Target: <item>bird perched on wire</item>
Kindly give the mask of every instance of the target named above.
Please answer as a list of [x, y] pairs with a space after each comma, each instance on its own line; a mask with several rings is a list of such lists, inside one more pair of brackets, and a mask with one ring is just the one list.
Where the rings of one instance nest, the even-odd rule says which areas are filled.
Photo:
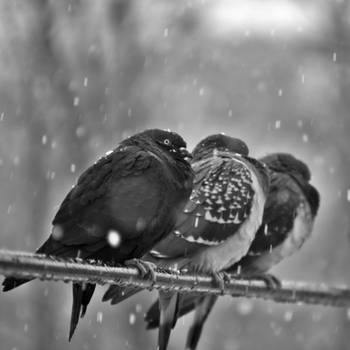
[[[194, 187], [191, 195], [183, 211], [178, 216], [176, 226], [172, 233], [153, 248], [146, 258], [161, 267], [192, 270], [199, 272], [207, 272], [212, 274], [223, 288], [223, 282], [219, 272], [239, 261], [246, 254], [261, 223], [268, 186], [268, 178], [266, 170], [262, 164], [255, 160], [248, 157], [248, 148], [243, 141], [220, 134], [209, 136], [203, 140], [194, 148], [192, 166], [195, 174]], [[159, 350], [166, 350], [171, 330], [175, 325], [177, 319], [178, 293], [171, 291], [159, 291], [160, 307], [160, 324], [158, 346]], [[111, 299], [111, 303], [116, 304], [141, 290], [136, 287], [125, 287], [111, 286], [104, 296], [104, 300]]]
[[[318, 191], [309, 183], [311, 175], [307, 165], [289, 154], [283, 153], [275, 153], [259, 159], [266, 164], [269, 170], [270, 183], [269, 194], [265, 206], [262, 225], [259, 229], [247, 254], [241, 260], [225, 271], [232, 273], [238, 273], [246, 277], [258, 277], [265, 273], [282, 260], [298, 251], [311, 234], [315, 218], [318, 211], [320, 199]], [[179, 303], [179, 316], [184, 315], [195, 309], [195, 316], [187, 338], [186, 349], [194, 350], [197, 345], [205, 322], [217, 299], [216, 295], [198, 297], [192, 294], [182, 294]], [[158, 301], [151, 306], [146, 316], [149, 328], [159, 327], [159, 310]], [[273, 276], [269, 276], [268, 281], [275, 287], [279, 285], [279, 281]]]
[[[53, 228], [50, 237], [36, 252], [66, 258], [96, 259], [110, 264], [121, 263], [134, 258], [139, 258], [174, 228], [178, 211], [182, 210], [191, 192], [193, 179], [193, 172], [188, 161], [191, 156], [187, 150], [185, 141], [176, 133], [157, 129], [150, 129], [132, 136], [121, 142], [116, 149], [108, 153], [85, 171], [79, 178], [77, 183], [65, 198], [53, 220]], [[78, 322], [79, 315], [83, 316], [90, 301], [95, 288], [94, 284], [83, 284], [73, 283], [73, 303], [69, 337], [70, 340]], [[28, 281], [28, 279], [20, 279], [9, 277], [3, 281], [3, 290], [8, 291]]]

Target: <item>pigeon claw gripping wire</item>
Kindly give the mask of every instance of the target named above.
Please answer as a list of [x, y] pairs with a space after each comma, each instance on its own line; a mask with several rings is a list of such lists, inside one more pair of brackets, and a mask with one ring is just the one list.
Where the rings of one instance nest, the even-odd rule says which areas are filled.
[[263, 280], [261, 281], [265, 282], [266, 286], [267, 287], [271, 289], [278, 289], [282, 287], [282, 283], [281, 282], [278, 278], [271, 274], [266, 273], [266, 274], [259, 275], [255, 276], [257, 280]]
[[221, 291], [221, 295], [224, 295], [225, 293], [225, 282], [227, 282], [230, 280], [229, 275], [225, 272], [214, 272], [211, 274], [215, 283], [219, 288]]
[[264, 282], [267, 288], [274, 289], [278, 289], [282, 287], [282, 283], [281, 282], [278, 278], [271, 274], [265, 273], [257, 273], [255, 274], [249, 274], [235, 275], [236, 280], [237, 279], [241, 279], [256, 280]]
[[148, 276], [150, 281], [151, 281], [153, 285], [156, 281], [156, 273], [155, 271], [157, 267], [154, 263], [146, 261], [139, 259], [131, 259], [124, 262], [127, 267], [136, 267], [139, 272], [142, 278]]

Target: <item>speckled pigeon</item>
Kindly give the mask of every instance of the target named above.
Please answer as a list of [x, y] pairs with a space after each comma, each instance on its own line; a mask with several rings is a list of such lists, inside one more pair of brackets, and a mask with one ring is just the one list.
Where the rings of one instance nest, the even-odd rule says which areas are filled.
[[[298, 251], [311, 234], [314, 222], [319, 206], [320, 201], [318, 192], [310, 183], [310, 172], [306, 164], [289, 154], [283, 153], [275, 153], [259, 159], [269, 167], [270, 187], [264, 211], [263, 222], [256, 235], [247, 255], [226, 271], [232, 273], [239, 273], [246, 277], [259, 277], [283, 259]], [[217, 299], [215, 295], [200, 297], [189, 294], [181, 294], [179, 304], [178, 315], [182, 316], [195, 309], [195, 316], [187, 338], [186, 349], [194, 350], [197, 345], [205, 322]], [[158, 301], [151, 306], [146, 316], [149, 328], [159, 327], [159, 309]], [[278, 286], [278, 281], [272, 276], [272, 283]]]

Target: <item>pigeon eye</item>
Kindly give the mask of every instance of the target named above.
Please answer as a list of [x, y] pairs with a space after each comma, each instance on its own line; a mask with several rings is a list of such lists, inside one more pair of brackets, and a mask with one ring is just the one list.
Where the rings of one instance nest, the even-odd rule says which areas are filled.
[[168, 139], [164, 139], [163, 143], [166, 145], [170, 145], [170, 140]]

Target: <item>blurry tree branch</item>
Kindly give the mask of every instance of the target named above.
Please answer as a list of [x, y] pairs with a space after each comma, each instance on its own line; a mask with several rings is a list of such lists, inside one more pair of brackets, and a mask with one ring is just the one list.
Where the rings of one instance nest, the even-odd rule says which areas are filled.
[[260, 298], [283, 303], [314, 304], [326, 306], [350, 307], [350, 289], [303, 282], [282, 282], [282, 288], [272, 289], [266, 286], [263, 281], [242, 278], [238, 279], [233, 276], [226, 283], [223, 292], [213, 278], [207, 275], [183, 274], [157, 269], [155, 273], [155, 281], [146, 277], [142, 277], [137, 269], [123, 266], [115, 267], [74, 259], [66, 260], [34, 254], [0, 250], [0, 274], [7, 276], [14, 276], [22, 278], [38, 278], [42, 280], [52, 280], [56, 281], [104, 284], [132, 285], [147, 289], [175, 290], [184, 292], [231, 295], [235, 297]]

